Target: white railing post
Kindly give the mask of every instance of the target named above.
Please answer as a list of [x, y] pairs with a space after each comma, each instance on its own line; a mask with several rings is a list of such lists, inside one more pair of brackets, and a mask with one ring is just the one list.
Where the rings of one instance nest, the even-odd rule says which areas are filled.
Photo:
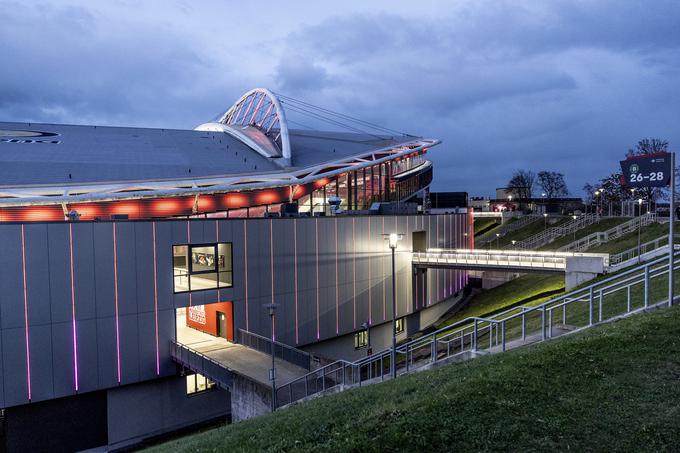
[[546, 318], [546, 309], [545, 305], [542, 306], [541, 315], [541, 339], [543, 342], [546, 338], [545, 324]]
[[592, 326], [593, 324], [593, 299], [594, 295], [593, 293], [593, 289], [592, 286], [589, 290], [589, 325]]
[[631, 287], [629, 284], [627, 287], [627, 312], [630, 312], [631, 310]]
[[603, 289], [600, 289], [599, 292], [599, 298], [598, 296], [599, 302], [599, 307], [598, 318], [598, 322], [602, 322], [603, 318]]
[[649, 286], [650, 280], [649, 265], [646, 265], [644, 269], [644, 307], [648, 309], [649, 303]]
[[522, 308], [521, 325], [522, 342], [523, 341], [525, 341], [526, 337], [526, 316], [525, 314], [526, 312], [524, 308]]
[[501, 323], [501, 339], [502, 351], [505, 352], [506, 350], [506, 346], [505, 327], [505, 320], [502, 320]]

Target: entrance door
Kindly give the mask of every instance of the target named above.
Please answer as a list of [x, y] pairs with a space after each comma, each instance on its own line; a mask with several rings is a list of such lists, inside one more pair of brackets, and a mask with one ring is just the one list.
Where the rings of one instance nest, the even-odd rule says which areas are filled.
[[217, 335], [218, 337], [227, 338], [227, 323], [226, 314], [222, 312], [218, 311], [217, 312]]

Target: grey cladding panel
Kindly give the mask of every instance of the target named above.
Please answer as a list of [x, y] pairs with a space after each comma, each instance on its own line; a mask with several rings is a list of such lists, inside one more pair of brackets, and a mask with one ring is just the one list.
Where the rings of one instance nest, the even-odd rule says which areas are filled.
[[0, 274], [0, 317], [2, 329], [24, 327], [24, 300], [23, 281], [22, 258], [21, 235], [21, 227], [16, 225], [4, 225], [1, 229], [3, 235], [0, 241], [0, 264], [2, 271]]

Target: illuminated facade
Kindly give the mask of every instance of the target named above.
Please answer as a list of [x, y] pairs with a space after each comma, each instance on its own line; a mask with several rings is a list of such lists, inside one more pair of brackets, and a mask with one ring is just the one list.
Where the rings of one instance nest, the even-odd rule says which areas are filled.
[[[363, 356], [370, 343], [376, 350], [387, 345], [386, 329], [391, 319], [391, 264], [383, 233], [398, 232], [404, 235], [396, 261], [397, 317], [404, 337], [430, 325], [468, 282], [463, 270], [413, 270], [407, 252], [425, 247], [471, 248], [471, 220], [467, 212], [438, 215], [366, 215], [374, 202], [405, 202], [429, 189], [433, 168], [425, 153], [439, 141], [414, 137], [289, 130], [281, 100], [262, 88], [245, 94], [223, 116], [192, 131], [0, 123], [0, 267], [0, 403], [7, 428], [4, 439], [7, 450], [64, 446], [78, 450], [103, 445], [120, 447], [179, 428], [229, 416], [229, 393], [198, 374], [184, 375], [171, 356], [171, 341], [179, 341], [182, 329], [236, 343], [246, 332], [268, 337], [272, 326], [264, 305], [276, 303], [275, 340], [330, 358]], [[32, 420], [68, 419], [71, 425], [45, 424], [40, 437]], [[279, 216], [282, 204], [297, 204], [299, 213], [287, 219]], [[330, 209], [331, 199], [340, 198], [340, 216]]]

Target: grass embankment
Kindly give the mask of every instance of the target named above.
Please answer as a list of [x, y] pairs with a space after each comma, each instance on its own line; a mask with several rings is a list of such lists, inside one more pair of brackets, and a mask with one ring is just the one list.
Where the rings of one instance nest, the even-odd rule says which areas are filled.
[[575, 234], [568, 234], [558, 238], [554, 241], [538, 249], [540, 250], [555, 250], [574, 241], [585, 237], [596, 232], [603, 232], [629, 220], [629, 218], [607, 218], [590, 225], [575, 232]]
[[539, 304], [559, 295], [564, 289], [564, 276], [551, 274], [525, 274], [516, 279], [482, 292], [472, 297], [469, 303], [462, 309], [437, 326], [442, 327], [453, 324], [471, 316], [487, 317], [516, 305], [531, 302]]
[[497, 218], [479, 218], [474, 220], [473, 226], [474, 228], [474, 235], [477, 236], [483, 234], [488, 231], [500, 225], [500, 223]]
[[[608, 253], [612, 254], [622, 252], [637, 247], [638, 241], [638, 232], [635, 231], [608, 243], [589, 249], [588, 252], [599, 253]], [[668, 234], [669, 224], [655, 223], [642, 228], [640, 232], [640, 243], [643, 244]], [[680, 227], [680, 222], [675, 222], [675, 228], [677, 232]], [[662, 242], [667, 245], [667, 241]]]
[[155, 447], [156, 451], [431, 451], [511, 450], [516, 451], [589, 451], [605, 449], [609, 451], [674, 451], [680, 443], [680, 406], [674, 402], [680, 401], [680, 306], [632, 317], [550, 342], [402, 377], [397, 380], [353, 390], [311, 401], [274, 414], [180, 439]]
[[[515, 231], [509, 233], [498, 240], [498, 247], [502, 248], [508, 246], [512, 246], [512, 240], [520, 241], [528, 238], [545, 230], [546, 228], [546, 223], [544, 219], [539, 219]], [[558, 226], [571, 220], [570, 216], [558, 219], [555, 223], [548, 223], [547, 228]], [[497, 248], [497, 241], [493, 241], [489, 244], [490, 248]]]

